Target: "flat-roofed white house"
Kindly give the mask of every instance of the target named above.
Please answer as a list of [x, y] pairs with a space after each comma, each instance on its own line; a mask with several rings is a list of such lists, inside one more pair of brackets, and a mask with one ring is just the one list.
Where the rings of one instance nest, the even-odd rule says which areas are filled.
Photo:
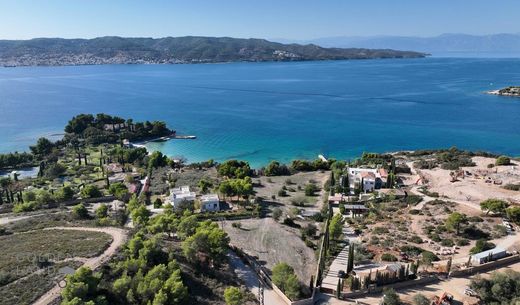
[[220, 211], [220, 202], [219, 198], [217, 194], [207, 194], [209, 195], [204, 195], [200, 197], [201, 203], [201, 212], [213, 212]]
[[178, 188], [174, 188], [169, 192], [171, 193], [170, 198], [171, 203], [174, 209], [178, 209], [182, 202], [192, 203], [194, 202], [196, 197], [196, 193], [191, 191], [189, 186], [183, 186]]

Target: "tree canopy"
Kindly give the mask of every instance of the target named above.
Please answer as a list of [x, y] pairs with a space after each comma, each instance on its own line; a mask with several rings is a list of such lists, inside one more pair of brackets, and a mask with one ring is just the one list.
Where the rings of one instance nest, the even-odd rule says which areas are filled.
[[512, 270], [507, 270], [504, 272], [493, 272], [490, 278], [485, 278], [478, 276], [471, 281], [470, 287], [477, 292], [483, 304], [497, 305], [506, 304], [520, 304], [520, 273]]
[[461, 225], [465, 223], [467, 223], [467, 216], [464, 214], [457, 212], [452, 212], [448, 217], [446, 221], [446, 227], [452, 230], [455, 230], [457, 235], [459, 234]]
[[501, 215], [505, 213], [507, 208], [509, 204], [506, 201], [498, 199], [488, 199], [482, 202], [481, 201], [480, 206], [482, 210], [486, 211], [486, 214], [492, 213]]
[[242, 179], [246, 177], [251, 175], [251, 169], [249, 163], [244, 161], [233, 160], [229, 160], [221, 164], [217, 168], [219, 175], [230, 178], [235, 178]]
[[264, 170], [264, 174], [267, 176], [279, 176], [290, 175], [290, 173], [289, 169], [285, 164], [281, 164], [277, 161], [271, 161], [268, 165]]
[[286, 296], [292, 300], [298, 299], [300, 292], [300, 284], [296, 275], [293, 268], [286, 263], [282, 262], [274, 266], [272, 272], [272, 280], [275, 285], [283, 292], [284, 292]]

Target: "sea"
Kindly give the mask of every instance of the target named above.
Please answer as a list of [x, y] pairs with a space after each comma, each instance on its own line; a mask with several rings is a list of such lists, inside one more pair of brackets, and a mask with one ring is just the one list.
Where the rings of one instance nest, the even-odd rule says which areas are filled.
[[515, 156], [520, 156], [520, 98], [487, 95], [487, 91], [511, 85], [520, 85], [520, 58], [493, 58], [432, 56], [427, 58], [329, 61], [161, 65], [120, 65], [0, 68], [0, 152], [24, 151], [40, 137], [59, 138], [67, 121], [73, 116], [82, 113], [106, 113], [136, 120], [163, 120], [180, 135], [195, 135], [195, 140], [175, 140], [146, 144], [150, 150], [159, 150], [171, 157], [183, 157], [191, 163], [211, 159], [218, 161], [237, 159], [249, 161], [253, 167], [260, 167], [272, 160], [288, 162], [294, 159], [315, 159], [320, 154], [330, 158], [354, 159], [364, 152], [380, 152], [457, 147], [462, 149], [479, 150]]

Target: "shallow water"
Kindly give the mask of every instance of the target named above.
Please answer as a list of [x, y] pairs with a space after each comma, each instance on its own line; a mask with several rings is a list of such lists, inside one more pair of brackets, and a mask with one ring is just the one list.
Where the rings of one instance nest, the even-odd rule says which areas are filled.
[[444, 58], [337, 61], [284, 63], [251, 63], [176, 65], [137, 65], [54, 67], [0, 68], [0, 151], [27, 150], [37, 137], [60, 133], [69, 118], [81, 112], [95, 113], [100, 112], [142, 120], [164, 120], [180, 134], [197, 136], [197, 140], [176, 140], [148, 145], [172, 156], [184, 156], [190, 161], [200, 161], [212, 158], [220, 161], [231, 158], [246, 159], [256, 167], [274, 159], [287, 162], [295, 158], [314, 158], [319, 154], [341, 158], [355, 157], [364, 151], [390, 151], [457, 146], [464, 149], [481, 150], [520, 156], [520, 99], [486, 95], [484, 91], [520, 83], [520, 59]]

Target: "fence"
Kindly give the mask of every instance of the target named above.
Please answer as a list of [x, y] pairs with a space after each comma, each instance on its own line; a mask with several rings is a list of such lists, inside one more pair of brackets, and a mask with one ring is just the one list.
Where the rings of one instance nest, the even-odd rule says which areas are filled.
[[458, 270], [453, 270], [450, 272], [450, 276], [453, 277], [465, 276], [487, 271], [503, 266], [515, 263], [520, 261], [520, 254], [516, 254], [505, 258], [500, 259], [490, 262], [464, 269]]
[[371, 287], [371, 288], [352, 292], [342, 293], [341, 295], [343, 299], [348, 298], [358, 298], [363, 297], [370, 294], [381, 293], [385, 288], [401, 289], [414, 286], [431, 284], [432, 283], [440, 281], [437, 276], [429, 276], [427, 277], [422, 277], [418, 279], [414, 280], [395, 283], [382, 286]]
[[267, 269], [257, 262], [255, 258], [249, 255], [236, 246], [230, 245], [230, 248], [248, 265], [252, 268], [259, 277], [262, 282], [267, 286], [273, 289], [274, 292], [288, 305], [309, 305], [314, 304], [314, 300], [316, 289], [313, 289], [312, 294], [313, 295], [309, 298], [295, 301], [291, 301], [272, 281], [270, 277]]

